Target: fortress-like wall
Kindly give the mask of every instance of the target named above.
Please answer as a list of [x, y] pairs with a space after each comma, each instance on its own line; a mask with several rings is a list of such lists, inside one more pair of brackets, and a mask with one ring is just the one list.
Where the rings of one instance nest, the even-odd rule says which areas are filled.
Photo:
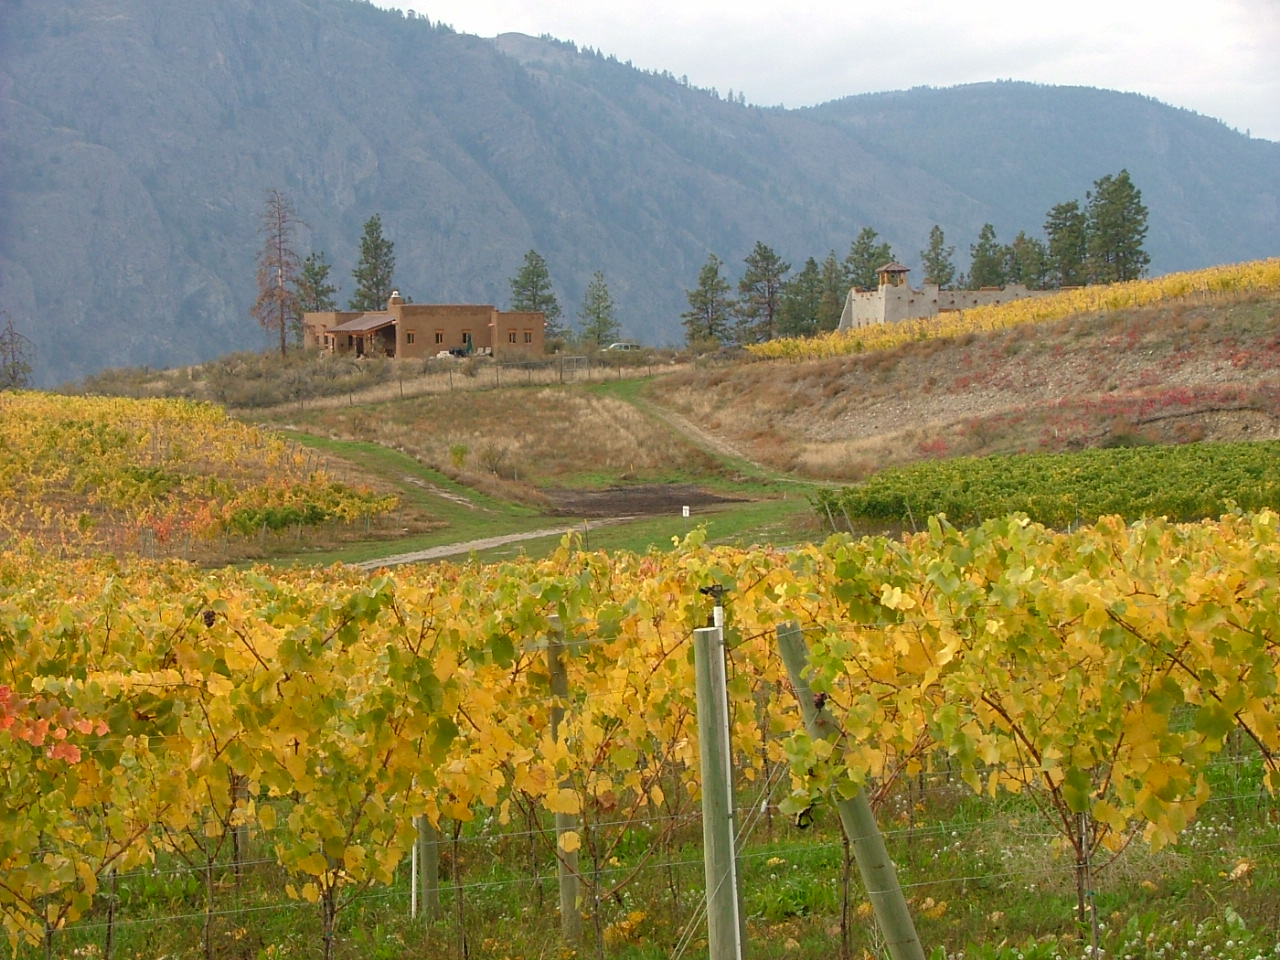
[[1021, 284], [1010, 284], [1002, 288], [989, 287], [978, 290], [961, 290], [941, 289], [938, 285], [926, 283], [921, 289], [912, 289], [905, 279], [905, 270], [898, 284], [886, 282], [884, 273], [878, 289], [869, 291], [856, 288], [849, 290], [838, 329], [845, 330], [875, 324], [936, 316], [940, 312], [968, 309], [978, 306], [1004, 303], [1023, 298], [1042, 296], [1053, 291], [1033, 291]]

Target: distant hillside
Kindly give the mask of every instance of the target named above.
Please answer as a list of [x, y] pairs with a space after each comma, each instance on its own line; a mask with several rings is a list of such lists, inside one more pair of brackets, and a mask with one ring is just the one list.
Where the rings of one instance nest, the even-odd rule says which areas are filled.
[[760, 463], [803, 476], [855, 481], [889, 467], [919, 460], [1023, 452], [1065, 452], [1109, 446], [1280, 439], [1280, 298], [1272, 292], [1226, 297], [1202, 296], [963, 335], [910, 342], [895, 348], [808, 362], [770, 361], [682, 372], [658, 379], [648, 388], [651, 397]]
[[1038, 230], [1050, 205], [1082, 196], [1097, 177], [1128, 167], [1152, 214], [1148, 245], [1156, 272], [1269, 255], [1280, 249], [1280, 144], [1249, 139], [1222, 124], [1136, 95], [1010, 83], [860, 96], [797, 112], [740, 105], [564, 43], [512, 35], [483, 41], [353, 0], [8, 0], [0, 13], [0, 305], [35, 342], [41, 383], [65, 382], [110, 365], [187, 363], [266, 341], [247, 313], [253, 296], [256, 219], [267, 188], [283, 188], [311, 228], [300, 245], [326, 252], [346, 299], [363, 221], [377, 211], [396, 246], [398, 285], [417, 301], [507, 302], [509, 278], [531, 246], [546, 258], [567, 316], [574, 316], [591, 272], [603, 269], [628, 336], [654, 343], [679, 341], [684, 294], [709, 252], [720, 254], [734, 275], [756, 239], [767, 241], [794, 264], [846, 248], [862, 226], [874, 226], [911, 265], [936, 221], [962, 254], [988, 220], [1006, 241], [1019, 229]]

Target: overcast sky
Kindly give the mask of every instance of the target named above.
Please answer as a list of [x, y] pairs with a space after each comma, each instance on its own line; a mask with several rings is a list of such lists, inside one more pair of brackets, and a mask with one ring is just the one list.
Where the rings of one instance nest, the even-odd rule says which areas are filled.
[[1280, 0], [1077, 0], [1067, 3], [1026, 0], [902, 0], [802, 0], [796, 5], [758, 0], [404, 0], [375, 0], [379, 5], [415, 11], [462, 32], [488, 37], [504, 32], [545, 34], [601, 50], [639, 68], [686, 75], [695, 86], [745, 93], [750, 103], [799, 107], [858, 93], [1004, 79], [1091, 86], [1140, 93], [1217, 118], [1256, 137], [1280, 141]]

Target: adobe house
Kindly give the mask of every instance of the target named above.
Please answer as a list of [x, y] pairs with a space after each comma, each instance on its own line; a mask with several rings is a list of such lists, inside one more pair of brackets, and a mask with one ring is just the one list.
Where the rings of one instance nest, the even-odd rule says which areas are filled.
[[545, 315], [540, 312], [506, 312], [489, 305], [438, 305], [406, 303], [398, 292], [394, 290], [384, 311], [364, 312], [334, 311], [305, 313], [302, 318], [305, 345], [341, 354], [411, 358], [433, 357], [443, 351], [464, 350], [480, 354], [537, 356], [545, 353]]
[[1024, 298], [1048, 295], [1057, 291], [1033, 291], [1020, 284], [1010, 284], [1004, 287], [986, 287], [979, 290], [958, 290], [942, 289], [936, 284], [926, 283], [921, 290], [912, 289], [907, 278], [909, 267], [895, 261], [882, 266], [878, 271], [878, 289], [870, 291], [855, 287], [849, 291], [839, 325], [840, 331], [876, 324], [937, 316], [941, 312], [963, 310], [982, 305], [1005, 303]]

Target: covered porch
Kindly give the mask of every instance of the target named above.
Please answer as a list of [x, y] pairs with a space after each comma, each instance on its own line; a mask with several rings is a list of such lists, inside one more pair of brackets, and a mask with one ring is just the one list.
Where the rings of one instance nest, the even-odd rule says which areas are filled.
[[396, 318], [388, 313], [365, 313], [326, 330], [324, 348], [336, 353], [351, 354], [357, 357], [370, 356], [383, 356], [394, 357], [396, 353]]

